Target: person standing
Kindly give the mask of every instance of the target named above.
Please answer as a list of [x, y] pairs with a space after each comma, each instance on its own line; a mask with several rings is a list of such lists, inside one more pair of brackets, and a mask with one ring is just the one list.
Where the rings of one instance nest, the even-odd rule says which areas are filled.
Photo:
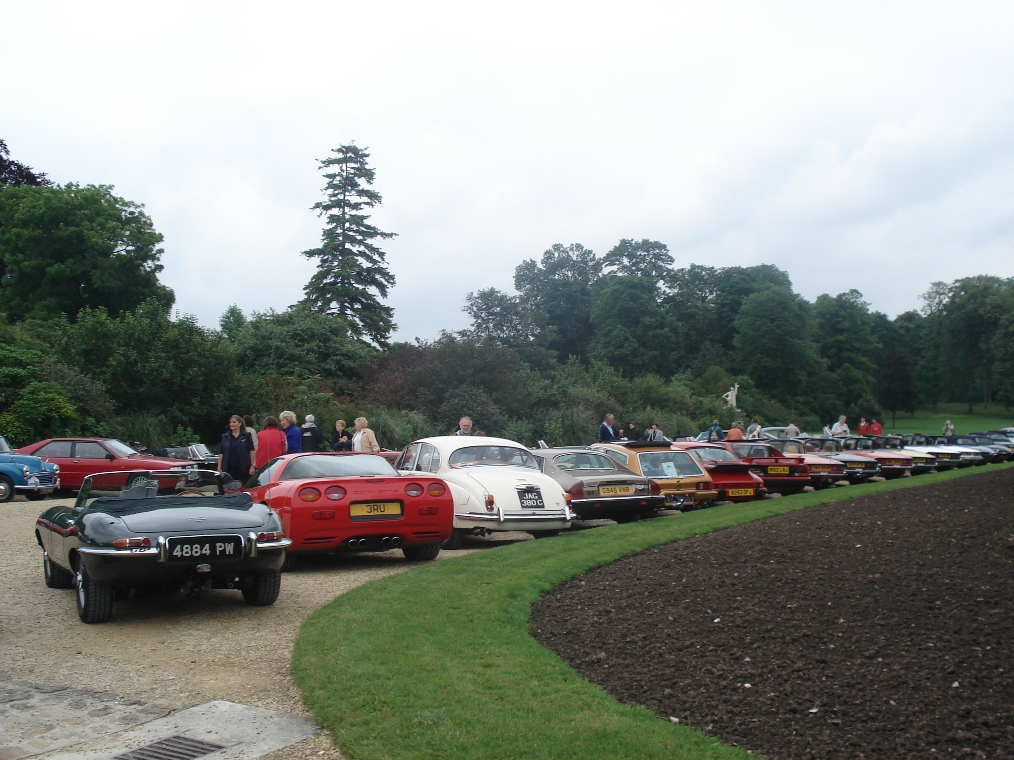
[[243, 418], [246, 432], [249, 433], [252, 439], [255, 451], [258, 447], [258, 434], [254, 427], [254, 422], [251, 415], [244, 415]]
[[707, 439], [708, 441], [717, 442], [723, 440], [723, 432], [718, 419], [714, 419], [712, 425], [709, 429]]
[[355, 431], [352, 450], [356, 452], [364, 452], [378, 454], [381, 450], [373, 431], [368, 428], [368, 423], [367, 419], [363, 417], [359, 417], [354, 421]]
[[286, 436], [279, 427], [278, 420], [273, 416], [268, 416], [264, 419], [263, 428], [257, 435], [256, 458], [256, 467], [259, 469], [273, 459], [286, 453]]
[[790, 439], [795, 438], [799, 436], [801, 431], [795, 424], [794, 421], [790, 421], [788, 426], [785, 429], [785, 438]]
[[637, 440], [640, 438], [636, 423], [632, 422], [628, 422], [628, 429], [625, 435], [628, 441], [633, 441]]
[[614, 426], [614, 422], [615, 418], [613, 414], [609, 413], [605, 417], [598, 429], [597, 436], [598, 443], [610, 443], [618, 440], [618, 434]]
[[725, 436], [724, 440], [729, 441], [740, 441], [744, 440], [744, 435], [741, 422], [737, 420], [733, 424]]
[[749, 426], [746, 431], [746, 438], [751, 439], [759, 439], [761, 436], [761, 425], [760, 425], [757, 417], [753, 417]]
[[331, 447], [333, 451], [350, 451], [352, 444], [352, 435], [347, 428], [344, 420], [338, 419], [335, 424], [335, 433], [333, 434]]
[[306, 452], [319, 452], [323, 446], [323, 434], [316, 424], [314, 415], [310, 414], [305, 416], [305, 421], [301, 428], [301, 451]]
[[281, 427], [286, 437], [287, 445], [286, 453], [297, 453], [301, 452], [301, 433], [299, 429], [296, 425], [296, 418], [294, 412], [285, 409], [279, 416]]
[[835, 437], [844, 437], [850, 435], [850, 430], [846, 422], [846, 415], [841, 415], [836, 423], [831, 427], [831, 435]]
[[253, 456], [254, 447], [250, 434], [246, 432], [243, 416], [237, 415], [231, 415], [229, 422], [229, 431], [223, 434], [220, 449], [217, 468], [220, 473], [229, 475], [232, 480], [243, 484], [255, 472], [255, 464]]
[[459, 436], [473, 436], [473, 423], [470, 417], [464, 416], [459, 419], [459, 429], [452, 435]]
[[659, 428], [657, 422], [653, 422], [650, 429], [646, 431], [642, 440], [654, 442], [664, 442], [667, 440], [663, 433]]
[[870, 426], [869, 435], [879, 436], [883, 434], [883, 429], [882, 424], [878, 422], [876, 418], [873, 418]]
[[867, 421], [865, 417], [861, 417], [860, 422], [857, 428], [858, 435], [862, 436], [866, 436], [871, 434], [871, 425]]
[[955, 435], [955, 427], [951, 420], [947, 419], [943, 426], [943, 436], [950, 436]]

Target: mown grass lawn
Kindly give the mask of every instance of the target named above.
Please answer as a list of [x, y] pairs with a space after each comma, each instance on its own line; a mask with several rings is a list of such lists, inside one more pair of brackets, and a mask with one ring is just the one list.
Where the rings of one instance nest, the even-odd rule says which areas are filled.
[[565, 534], [558, 538], [525, 542], [421, 566], [405, 574], [374, 581], [341, 596], [312, 615], [303, 625], [293, 653], [293, 674], [317, 720], [331, 731], [336, 744], [348, 758], [631, 758], [747, 758], [747, 751], [725, 745], [694, 729], [669, 723], [643, 708], [620, 703], [584, 679], [528, 635], [530, 606], [549, 590], [574, 575], [653, 546], [782, 513], [877, 492], [934, 483], [1014, 465], [1013, 463], [857, 486], [745, 504], [720, 506], [699, 512]]
[[[1014, 426], [1014, 414], [997, 405], [985, 410], [977, 406], [973, 415], [966, 415], [966, 404], [940, 404], [936, 413], [928, 409], [916, 411], [915, 415], [897, 414], [897, 427], [892, 427], [892, 420], [889, 414], [881, 420], [886, 433], [922, 433], [941, 434], [945, 420], [950, 419], [955, 426], [957, 434], [1000, 429], [1006, 427]], [[858, 421], [848, 420], [853, 429], [858, 426]]]

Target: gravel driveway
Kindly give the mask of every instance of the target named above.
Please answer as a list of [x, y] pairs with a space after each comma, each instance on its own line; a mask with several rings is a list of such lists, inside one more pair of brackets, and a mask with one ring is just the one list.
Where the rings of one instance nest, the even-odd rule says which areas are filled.
[[[283, 577], [282, 591], [276, 605], [264, 608], [247, 607], [237, 591], [217, 590], [202, 598], [174, 599], [154, 594], [116, 601], [113, 621], [96, 626], [79, 623], [72, 591], [48, 589], [43, 581], [42, 554], [34, 538], [34, 521], [43, 510], [58, 501], [28, 502], [21, 498], [0, 506], [0, 651], [0, 672], [19, 681], [107, 691], [176, 709], [219, 699], [307, 716], [298, 691], [289, 674], [291, 652], [300, 624], [309, 614], [338, 595], [367, 581], [410, 569], [400, 550], [340, 558], [311, 558]], [[273, 760], [284, 758], [341, 758], [324, 732], [269, 756]], [[529, 537], [525, 534], [501, 534], [500, 541]], [[442, 552], [441, 560], [462, 552]]]

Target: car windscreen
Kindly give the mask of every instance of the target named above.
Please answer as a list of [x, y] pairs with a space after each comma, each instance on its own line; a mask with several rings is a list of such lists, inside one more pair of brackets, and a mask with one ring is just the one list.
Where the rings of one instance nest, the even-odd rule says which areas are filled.
[[581, 452], [582, 453], [568, 453], [559, 455], [554, 458], [554, 464], [559, 468], [565, 470], [603, 470], [610, 471], [615, 470], [615, 466], [612, 460], [601, 454]]
[[382, 457], [372, 454], [351, 454], [347, 455], [314, 455], [297, 457], [288, 463], [279, 480], [360, 476], [398, 476], [397, 471]]
[[212, 454], [206, 445], [202, 443], [194, 444], [192, 446], [194, 453], [201, 457], [209, 457], [213, 456]]
[[706, 462], [739, 462], [738, 458], [724, 448], [697, 448], [692, 449], [699, 459]]
[[692, 476], [704, 474], [700, 467], [688, 453], [680, 451], [653, 451], [651, 452], [641, 452], [637, 454], [642, 474], [649, 477], [669, 477]]
[[449, 467], [458, 467], [478, 465], [503, 466], [513, 466], [538, 469], [534, 456], [526, 450], [518, 447], [489, 445], [482, 446], [470, 446], [459, 449], [450, 454], [448, 461]]
[[807, 453], [839, 453], [842, 451], [840, 442], [832, 439], [816, 439], [805, 442], [805, 449]]
[[0, 453], [13, 453], [6, 439], [0, 436]]
[[138, 456], [138, 452], [129, 446], [118, 440], [114, 439], [107, 439], [102, 442], [106, 448], [118, 457]]
[[736, 455], [741, 458], [774, 457], [782, 456], [778, 451], [767, 445], [751, 444], [743, 443], [745, 444], [733, 444], [733, 450]]

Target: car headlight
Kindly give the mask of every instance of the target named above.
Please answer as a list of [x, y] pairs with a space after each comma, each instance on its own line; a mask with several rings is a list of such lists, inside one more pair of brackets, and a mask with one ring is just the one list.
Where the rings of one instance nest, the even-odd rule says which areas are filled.
[[29, 467], [27, 465], [22, 467], [23, 477], [26, 479], [30, 478], [29, 477], [31, 472]]
[[58, 464], [54, 464], [52, 472], [57, 475], [60, 471], [60, 467]]

